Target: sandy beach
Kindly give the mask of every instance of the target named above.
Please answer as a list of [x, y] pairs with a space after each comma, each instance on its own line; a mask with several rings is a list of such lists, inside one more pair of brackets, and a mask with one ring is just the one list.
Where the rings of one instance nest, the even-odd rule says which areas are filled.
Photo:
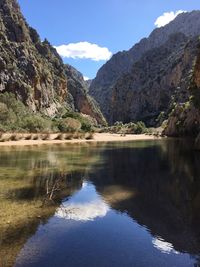
[[73, 144], [79, 143], [104, 142], [119, 142], [128, 141], [147, 140], [152, 140], [159, 139], [159, 138], [152, 135], [148, 135], [142, 134], [137, 135], [129, 134], [131, 135], [121, 136], [120, 134], [100, 133], [95, 133], [92, 139], [86, 140], [88, 139], [82, 139], [62, 140], [54, 140], [55, 134], [51, 134], [49, 140], [28, 140], [10, 141], [0, 142], [0, 147], [11, 146], [23, 146], [42, 145], [47, 144], [47, 145], [68, 143]]

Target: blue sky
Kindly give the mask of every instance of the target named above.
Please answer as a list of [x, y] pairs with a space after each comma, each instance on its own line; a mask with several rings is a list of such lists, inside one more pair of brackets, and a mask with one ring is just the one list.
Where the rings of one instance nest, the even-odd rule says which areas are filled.
[[[157, 18], [167, 12], [175, 12], [179, 10], [190, 11], [196, 9], [200, 9], [200, 0], [55, 0], [19, 0], [22, 11], [29, 24], [37, 30], [42, 39], [47, 38], [51, 44], [58, 47], [64, 45], [59, 51], [65, 55], [64, 62], [72, 65], [82, 72], [85, 77], [94, 78], [98, 69], [102, 66], [111, 55], [111, 53], [115, 53], [122, 50], [127, 50], [142, 38], [148, 36], [152, 30], [156, 27], [154, 24]], [[170, 15], [164, 17], [164, 19]]]

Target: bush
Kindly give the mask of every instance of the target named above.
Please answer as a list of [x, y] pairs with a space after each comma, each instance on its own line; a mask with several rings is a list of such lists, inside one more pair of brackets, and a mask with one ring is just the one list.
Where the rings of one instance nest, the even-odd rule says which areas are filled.
[[[85, 132], [89, 132], [93, 131], [93, 124], [90, 118], [88, 118], [84, 116], [79, 113], [75, 112], [67, 112], [61, 117], [66, 119], [68, 118], [69, 120], [69, 118], [77, 120], [81, 123], [81, 125], [80, 129], [77, 129], [80, 130], [81, 128], [81, 130]], [[60, 131], [60, 127], [58, 125], [58, 127]]]
[[69, 118], [66, 118], [62, 120], [58, 123], [58, 129], [62, 132], [75, 132], [80, 130], [81, 126], [81, 124], [79, 120], [73, 118], [67, 117]]
[[4, 103], [0, 103], [0, 121], [4, 122], [8, 119], [8, 115], [9, 111], [7, 105]]
[[48, 121], [41, 117], [37, 115], [32, 115], [34, 116], [29, 116], [23, 119], [21, 126], [22, 128], [27, 130], [29, 132], [42, 132], [50, 129], [50, 123]]
[[147, 129], [146, 128], [145, 124], [142, 122], [140, 121], [136, 123], [135, 132], [133, 133], [138, 134], [140, 134], [145, 133]]
[[[91, 117], [83, 115], [77, 112], [70, 112], [63, 109], [64, 114], [61, 119], [57, 115], [52, 119], [43, 115], [39, 113], [34, 113], [20, 101], [16, 99], [15, 95], [10, 93], [0, 93], [0, 132], [33, 132], [31, 133], [45, 132], [45, 133], [50, 131], [57, 132], [59, 131], [64, 132], [75, 132], [79, 131], [86, 132], [91, 132], [95, 123]], [[48, 138], [47, 136], [43, 138]]]
[[89, 122], [85, 121], [83, 121], [81, 126], [81, 130], [83, 130], [85, 132], [89, 132], [93, 131], [93, 127], [92, 126]]

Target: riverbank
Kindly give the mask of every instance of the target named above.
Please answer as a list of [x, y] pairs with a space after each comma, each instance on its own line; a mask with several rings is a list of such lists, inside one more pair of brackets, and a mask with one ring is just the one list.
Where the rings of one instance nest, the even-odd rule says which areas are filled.
[[135, 135], [131, 134], [123, 136], [119, 134], [101, 133], [95, 133], [92, 139], [81, 139], [61, 140], [55, 140], [55, 134], [50, 134], [49, 139], [47, 140], [39, 140], [41, 139], [35, 140], [28, 140], [8, 141], [0, 142], [0, 147], [5, 146], [27, 146], [31, 145], [56, 144], [71, 143], [69, 144], [96, 142], [116, 142], [129, 141], [146, 140], [150, 140], [159, 139], [159, 137], [156, 137], [152, 135], [147, 135], [143, 134]]

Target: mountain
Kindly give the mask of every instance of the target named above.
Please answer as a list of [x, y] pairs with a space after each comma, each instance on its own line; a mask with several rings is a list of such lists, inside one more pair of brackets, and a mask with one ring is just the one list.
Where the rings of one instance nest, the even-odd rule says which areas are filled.
[[117, 121], [129, 122], [130, 121], [144, 121], [149, 126], [155, 126], [157, 122], [157, 118], [161, 115], [166, 117], [170, 110], [171, 103], [175, 98], [177, 102], [185, 102], [188, 96], [187, 87], [189, 79], [188, 73], [190, 72], [197, 50], [197, 37], [190, 40], [182, 33], [176, 33], [178, 34], [171, 35], [166, 43], [158, 48], [146, 52], [139, 61], [133, 64], [131, 71], [118, 79], [112, 90], [111, 111], [110, 111], [112, 122]]
[[[105, 120], [92, 98], [88, 96], [85, 90], [85, 86], [82, 81], [82, 75], [73, 76], [72, 72], [68, 71], [69, 66], [65, 66], [62, 60], [55, 49], [50, 44], [47, 40], [41, 41], [37, 32], [29, 26], [21, 13], [20, 8], [16, 0], [0, 0], [0, 87], [0, 93], [8, 92], [13, 94], [34, 112], [39, 112], [51, 117], [58, 113], [62, 109], [71, 110], [85, 113], [95, 118], [99, 124], [104, 124]], [[76, 80], [73, 88], [72, 80]]]
[[[174, 64], [176, 63], [177, 47], [180, 47], [183, 51], [185, 45], [186, 47], [190, 39], [200, 34], [200, 11], [195, 11], [178, 15], [176, 19], [165, 26], [154, 30], [147, 39], [145, 38], [135, 45], [128, 51], [120, 52], [116, 54], [99, 70], [95, 79], [93, 80], [89, 90], [90, 94], [94, 97], [99, 104], [102, 111], [109, 123], [113, 123], [117, 120], [124, 120], [124, 121], [137, 119], [137, 115], [133, 114], [134, 110], [131, 111], [133, 115], [125, 114], [128, 116], [117, 116], [121, 113], [117, 110], [117, 114], [113, 113], [112, 114], [113, 102], [116, 97], [116, 90], [120, 91], [122, 95], [120, 104], [116, 101], [114, 106], [122, 109], [123, 110], [126, 104], [126, 100], [131, 106], [136, 105], [131, 109], [139, 110], [140, 101], [136, 103], [136, 100], [134, 103], [135, 92], [131, 89], [123, 95], [123, 90], [127, 91], [127, 84], [122, 83], [124, 82], [128, 74], [128, 83], [130, 83], [129, 74], [132, 78], [136, 73], [139, 77], [145, 74], [143, 70], [143, 66], [147, 70], [149, 75], [159, 76], [160, 68], [163, 68], [162, 64], [166, 64], [166, 68], [168, 72], [168, 79], [170, 74], [170, 70], [167, 62], [169, 59], [171, 65], [174, 57]], [[147, 121], [149, 116], [151, 119], [150, 124], [152, 124], [152, 112], [156, 115], [165, 110], [159, 109], [155, 112], [156, 107], [149, 98], [148, 105], [153, 106], [153, 110], [146, 114], [147, 117], [141, 117]], [[171, 42], [171, 52], [167, 51], [166, 58], [163, 52], [161, 63], [152, 59], [150, 55], [150, 50], [159, 61], [159, 54], [162, 48], [167, 50], [170, 42]], [[143, 84], [136, 78], [137, 82], [131, 83], [131, 87], [139, 94], [138, 90], [142, 93]], [[174, 38], [175, 52], [173, 56], [173, 49], [172, 36], [177, 33], [181, 33], [185, 35], [185, 39], [178, 39]], [[150, 86], [149, 91], [147, 86], [146, 90], [155, 103], [153, 95], [154, 87]], [[177, 88], [181, 84], [181, 80], [177, 80], [176, 84]], [[142, 103], [143, 102], [147, 101], [141, 96], [135, 96], [141, 98]], [[145, 61], [145, 56], [147, 60], [153, 60], [153, 67], [151, 61]], [[171, 71], [171, 75], [174, 75], [172, 67]], [[149, 71], [148, 66], [153, 69], [153, 73], [149, 68]], [[141, 72], [137, 67], [141, 66]], [[162, 87], [166, 84], [162, 82]], [[124, 104], [120, 106], [124, 99]], [[134, 67], [137, 69], [135, 73]], [[167, 94], [167, 98], [171, 97]], [[142, 83], [142, 78], [140, 78], [140, 79]], [[170, 94], [173, 90], [172, 88]]]
[[88, 85], [86, 81], [84, 81], [83, 75], [73, 67], [67, 64], [65, 66], [65, 73], [68, 78], [67, 81], [67, 87], [70, 94], [72, 96], [71, 99], [70, 105], [71, 105], [73, 110], [77, 111], [81, 111], [81, 112], [90, 116], [94, 118], [101, 124], [105, 125], [106, 121], [102, 114], [98, 105], [94, 99], [88, 94]]

